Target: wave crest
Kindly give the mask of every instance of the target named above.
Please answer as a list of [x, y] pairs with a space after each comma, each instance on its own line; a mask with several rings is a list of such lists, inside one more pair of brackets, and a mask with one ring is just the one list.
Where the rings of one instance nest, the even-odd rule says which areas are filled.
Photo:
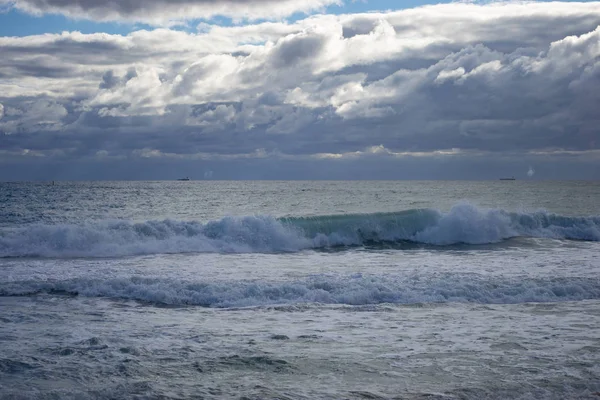
[[431, 209], [419, 209], [390, 213], [319, 216], [315, 217], [276, 218], [268, 216], [229, 217], [207, 223], [166, 220], [135, 223], [124, 221], [97, 221], [78, 224], [40, 224], [0, 230], [0, 257], [48, 256], [53, 257], [71, 257], [76, 256], [99, 257], [162, 253], [207, 252], [291, 252], [307, 249], [408, 241], [432, 245], [473, 244], [495, 243], [509, 238], [521, 236], [576, 240], [600, 241], [600, 217], [568, 217], [544, 212], [528, 213], [510, 213], [503, 210], [483, 210], [469, 204], [458, 204], [446, 213]]

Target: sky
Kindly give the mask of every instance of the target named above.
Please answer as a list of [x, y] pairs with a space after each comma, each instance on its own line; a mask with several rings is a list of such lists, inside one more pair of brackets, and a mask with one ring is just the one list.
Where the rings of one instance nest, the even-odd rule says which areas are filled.
[[495, 179], [512, 176], [518, 179], [600, 179], [600, 2], [495, 1], [287, 0], [0, 0], [0, 181], [26, 180], [211, 179]]

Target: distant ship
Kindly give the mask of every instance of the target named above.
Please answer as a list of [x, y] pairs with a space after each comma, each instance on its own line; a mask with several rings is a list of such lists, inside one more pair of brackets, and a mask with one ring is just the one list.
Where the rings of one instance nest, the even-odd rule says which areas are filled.
[[176, 179], [179, 181], [190, 181], [190, 178], [188, 177], [184, 177], [186, 178], [182, 178]]
[[513, 177], [505, 178], [500, 178], [501, 181], [512, 181], [516, 180], [514, 176]]

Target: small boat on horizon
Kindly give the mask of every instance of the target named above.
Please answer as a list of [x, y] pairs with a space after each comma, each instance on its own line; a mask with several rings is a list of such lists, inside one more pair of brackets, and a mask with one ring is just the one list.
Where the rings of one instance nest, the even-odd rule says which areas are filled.
[[504, 178], [500, 178], [501, 181], [513, 181], [517, 179], [513, 176], [513, 177]]
[[186, 178], [182, 178], [176, 179], [179, 181], [190, 181], [190, 178], [188, 177], [184, 177]]

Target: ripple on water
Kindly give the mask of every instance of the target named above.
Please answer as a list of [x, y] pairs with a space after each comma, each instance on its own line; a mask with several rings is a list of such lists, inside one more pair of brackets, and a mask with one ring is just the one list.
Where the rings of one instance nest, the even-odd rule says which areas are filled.
[[0, 372], [4, 373], [13, 374], [18, 374], [36, 368], [34, 365], [24, 362], [11, 359], [0, 358]]
[[266, 355], [254, 356], [248, 356], [232, 355], [217, 358], [217, 359], [207, 361], [205, 365], [210, 369], [217, 370], [239, 369], [243, 369], [274, 372], [285, 372], [295, 368], [285, 360], [271, 357]]

